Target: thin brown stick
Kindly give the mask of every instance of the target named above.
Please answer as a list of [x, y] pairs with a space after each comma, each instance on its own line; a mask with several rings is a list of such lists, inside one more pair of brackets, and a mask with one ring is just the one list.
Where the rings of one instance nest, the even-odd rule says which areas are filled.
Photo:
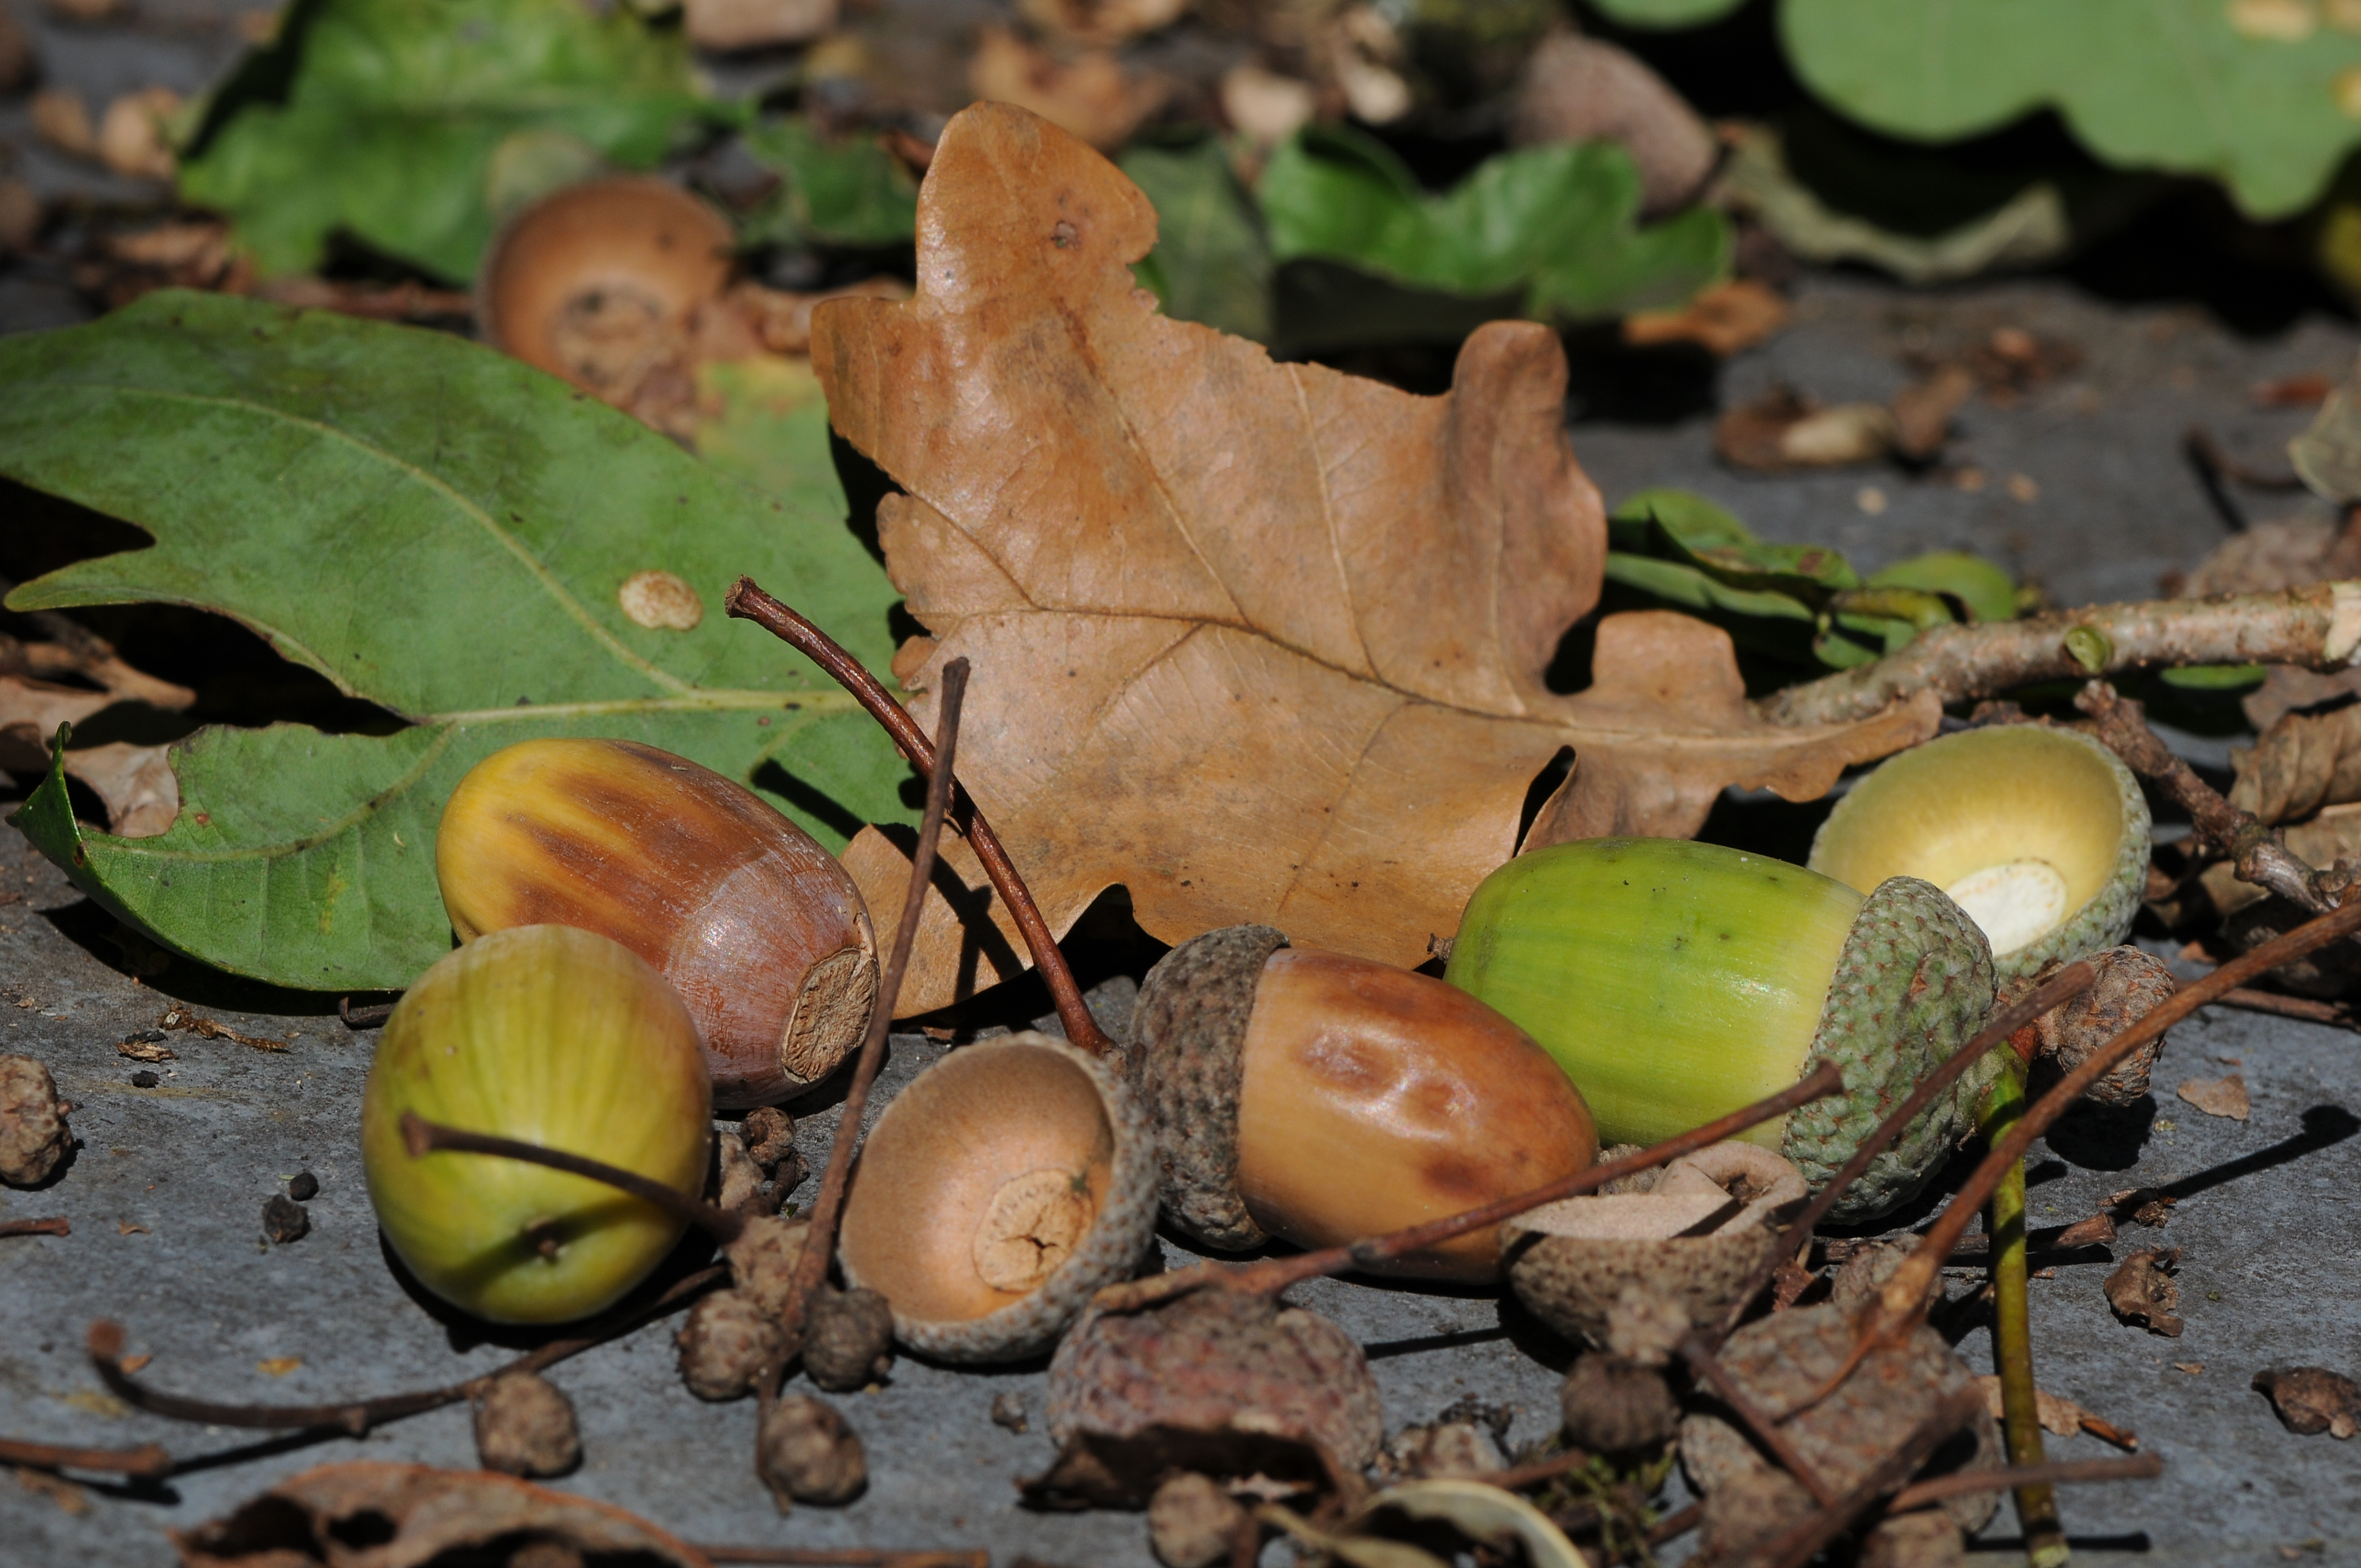
[[810, 1226], [780, 1314], [782, 1352], [766, 1364], [758, 1380], [761, 1409], [765, 1421], [784, 1380], [786, 1365], [799, 1348], [807, 1305], [819, 1287], [833, 1252], [854, 1152], [870, 1093], [882, 1065], [895, 1002], [913, 952], [917, 931], [955, 785], [958, 729], [970, 665], [961, 657], [944, 666], [936, 740], [929, 750], [928, 793], [909, 883], [881, 984], [831, 1144], [829, 1160], [809, 1218]]
[[1834, 1064], [1822, 1059], [1806, 1077], [1786, 1090], [1633, 1155], [1564, 1177], [1541, 1187], [1454, 1215], [1340, 1246], [1240, 1265], [1209, 1263], [1104, 1288], [1093, 1299], [1094, 1306], [1112, 1311], [1137, 1310], [1202, 1288], [1215, 1287], [1274, 1295], [1306, 1280], [1376, 1265], [1499, 1223], [1556, 1200], [1588, 1192], [1606, 1183], [1665, 1163], [1842, 1089], [1841, 1075]]
[[2131, 1458], [2047, 1462], [2037, 1464], [1960, 1472], [1913, 1484], [1894, 1494], [1886, 1506], [1888, 1513], [1900, 1513], [1958, 1496], [2038, 1484], [2064, 1484], [2154, 1478], [2163, 1471], [2164, 1462], [2160, 1455], [2149, 1454]]
[[1800, 1568], [1867, 1511], [1884, 1495], [1899, 1486], [1941, 1443], [1968, 1423], [1983, 1406], [1982, 1392], [1971, 1385], [1957, 1390], [1913, 1430], [1901, 1446], [1885, 1455], [1854, 1488], [1784, 1531], [1752, 1558], [1774, 1568]]
[[1697, 1527], [1703, 1520], [1703, 1511], [1701, 1503], [1693, 1503], [1664, 1519], [1649, 1530], [1646, 1539], [1650, 1546], [1661, 1544]]
[[0, 1237], [39, 1235], [67, 1236], [71, 1234], [70, 1220], [64, 1216], [50, 1216], [42, 1218], [0, 1222]]
[[1876, 1345], [1896, 1343], [1924, 1317], [1933, 1279], [1963, 1233], [2012, 1165], [2101, 1077], [2118, 1061], [2223, 993], [2361, 928], [2361, 896], [2228, 962], [2188, 984], [2069, 1071], [2028, 1110], [1992, 1149], [1872, 1304], [1848, 1362], [1813, 1399], [1836, 1387]]
[[168, 1452], [155, 1443], [120, 1450], [65, 1446], [0, 1438], [0, 1462], [42, 1470], [74, 1469], [143, 1478], [160, 1476], [170, 1471], [173, 1462]]
[[1473, 1478], [1503, 1490], [1516, 1490], [1556, 1477], [1587, 1464], [1593, 1456], [1581, 1449], [1571, 1449], [1546, 1458]]
[[[1923, 690], [1946, 705], [2043, 681], [2082, 678], [2158, 665], [2271, 663], [2334, 670], [2345, 666], [2361, 641], [2361, 584], [2318, 584], [2278, 593], [2190, 600], [2160, 600], [2089, 607], [2006, 621], [1935, 628], [1919, 633], [1905, 648], [1875, 662], [1769, 695], [1752, 705], [1759, 717], [1781, 724], [1843, 723], [1866, 718]], [[2070, 631], [2083, 652], [2096, 654], [2094, 669], [2067, 641]]]
[[2230, 861], [2239, 879], [2279, 894], [2316, 914], [2326, 912], [2333, 903], [2316, 871], [2287, 850], [2279, 833], [2211, 788], [2147, 726], [2141, 703], [2120, 697], [2107, 682], [2089, 681], [2076, 699], [2077, 707], [2093, 719], [2092, 733], [2137, 773], [2158, 784], [2189, 813], [2201, 847]]
[[2346, 1028], [2360, 1027], [2349, 1008], [2343, 1003], [2305, 998], [2242, 987], [2235, 988], [2216, 999], [2217, 1004]]
[[1782, 1261], [1795, 1256], [1809, 1242], [1816, 1226], [1881, 1152], [1890, 1146], [1922, 1111], [1986, 1054], [2059, 1005], [2087, 990], [2095, 981], [2095, 971], [2089, 963], [2078, 960], [2020, 999], [1995, 1011], [1981, 1031], [1919, 1082], [1899, 1106], [1887, 1116], [1784, 1232], [1780, 1245], [1767, 1252], [1705, 1343], [1716, 1349], [1735, 1329]]
[[2202, 425], [2193, 423], [2185, 430], [2182, 440], [2184, 453], [2217, 481], [2225, 479], [2248, 488], [2276, 493], [2295, 493], [2305, 488], [2303, 480], [2292, 472], [2268, 472], [2252, 467], [2234, 458]]
[[700, 1544], [692, 1548], [715, 1563], [781, 1564], [802, 1568], [990, 1568], [990, 1553], [983, 1550], [925, 1551], [858, 1548], [833, 1549], [761, 1545], [724, 1545]]
[[1752, 1401], [1695, 1331], [1684, 1336], [1676, 1348], [1683, 1358], [1772, 1454], [1808, 1491], [1824, 1510], [1837, 1506], [1841, 1497], [1794, 1445], [1775, 1420]]
[[466, 1131], [429, 1121], [405, 1109], [400, 1123], [404, 1146], [413, 1159], [433, 1152], [473, 1153], [537, 1165], [604, 1183], [647, 1202], [685, 1223], [697, 1225], [724, 1244], [735, 1239], [743, 1229], [744, 1216], [719, 1208], [632, 1171], [603, 1162], [521, 1140]]
[[727, 1267], [717, 1265], [683, 1277], [649, 1303], [613, 1310], [576, 1335], [551, 1342], [482, 1376], [438, 1388], [333, 1405], [311, 1406], [268, 1406], [214, 1403], [149, 1389], [124, 1372], [119, 1365], [126, 1339], [122, 1325], [107, 1320], [93, 1321], [88, 1332], [88, 1350], [95, 1370], [112, 1393], [142, 1412], [190, 1422], [264, 1431], [340, 1431], [355, 1438], [390, 1421], [471, 1399], [497, 1377], [521, 1371], [537, 1372], [634, 1330], [681, 1307], [726, 1277]]
[[[1096, 1024], [1054, 936], [997, 835], [971, 795], [961, 790], [958, 802], [964, 809], [962, 830], [1000, 898], [1016, 921], [1035, 966], [1045, 981], [1071, 1043], [1100, 1056], [1114, 1053], [1115, 1044]], [[733, 617], [750, 620], [796, 648], [855, 696], [886, 731], [914, 766], [930, 774], [934, 750], [907, 712], [856, 659], [810, 621], [741, 576], [725, 596], [725, 610]]]

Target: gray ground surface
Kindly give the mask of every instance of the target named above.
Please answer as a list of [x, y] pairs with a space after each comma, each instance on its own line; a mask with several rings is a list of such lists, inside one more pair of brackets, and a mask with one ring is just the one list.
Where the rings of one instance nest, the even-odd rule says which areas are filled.
[[[126, 976], [106, 920], [11, 830], [0, 835], [0, 1051], [32, 1051], [55, 1069], [83, 1146], [45, 1190], [0, 1192], [0, 1218], [69, 1215], [71, 1237], [0, 1241], [0, 1435], [112, 1446], [154, 1440], [196, 1464], [152, 1494], [85, 1487], [67, 1503], [0, 1476], [0, 1563], [164, 1563], [167, 1530], [218, 1515], [278, 1475], [352, 1455], [472, 1464], [467, 1416], [452, 1409], [350, 1440], [282, 1449], [126, 1413], [104, 1393], [79, 1349], [92, 1319], [120, 1320], [157, 1386], [224, 1399], [315, 1402], [451, 1382], [512, 1355], [403, 1289], [379, 1245], [358, 1172], [356, 1110], [373, 1038], [180, 966], [140, 984]], [[2120, 1187], [2167, 1185], [2183, 1197], [2164, 1232], [2126, 1230], [2113, 1256], [2147, 1244], [2180, 1246], [2184, 1336], [2169, 1342], [2115, 1321], [2099, 1292], [2108, 1262], [2092, 1251], [2032, 1287], [2041, 1383], [2140, 1435], [2170, 1466], [2160, 1482], [2070, 1490], [2064, 1509], [2086, 1562], [2272, 1563], [2361, 1556], [2361, 1444], [2289, 1435], [2246, 1384], [2264, 1365], [2316, 1363], [2361, 1373], [2361, 1040], [2338, 1031], [2215, 1009], [2176, 1031], [2158, 1071], [2158, 1099], [2139, 1115], [2070, 1120], [2036, 1154], [2034, 1223], [2077, 1220]], [[1610, 500], [1645, 485], [1684, 484], [1721, 500], [1770, 539], [1836, 544], [1864, 570], [1935, 547], [1975, 548], [2039, 579], [2065, 604], [2152, 594], [2159, 572], [2192, 566], [2225, 532], [2177, 451], [2183, 427], [2202, 420], [2232, 451], [2267, 466], [2306, 416], [2250, 407], [2253, 382], [2301, 371], [2341, 373], [2355, 354], [2349, 325], [2315, 320], [2268, 340], [2239, 339], [2189, 308], [2109, 306], [2048, 281], [1912, 295], [1860, 280], [1806, 283], [1793, 328], [1723, 373], [1725, 404], [1784, 379], [1825, 401], [1886, 397], [1908, 377], [1904, 349], [1964, 344], [2007, 323], [2074, 343], [2081, 367], [2009, 409], [1971, 403], [1947, 459], [1988, 477], [1982, 490], [1880, 468], [1766, 480], [1718, 466], [1705, 417], [1666, 428], [1579, 424], [1576, 448]], [[700, 1405], [680, 1387], [664, 1323], [569, 1362], [555, 1374], [584, 1416], [586, 1463], [559, 1485], [633, 1508], [695, 1540], [818, 1545], [984, 1546], [1072, 1565], [1148, 1563], [1137, 1517], [1024, 1513], [1011, 1482], [1047, 1465], [1039, 1365], [962, 1373], [904, 1359], [886, 1387], [842, 1401], [870, 1448], [873, 1487], [853, 1508], [779, 1518], [750, 1472], [752, 1407]], [[1564, 1350], [1521, 1313], [1488, 1298], [1323, 1281], [1296, 1293], [1368, 1343], [1391, 1424], [1427, 1419], [1465, 1395], [1516, 1408], [1511, 1442], [1533, 1439], [1552, 1418]], [[194, 89], [236, 54], [225, 9], [148, 0], [106, 30], [61, 22], [18, 0], [53, 82], [106, 99], [153, 81]], [[283, 1054], [179, 1035], [159, 1087], [136, 1089], [115, 1043], [150, 1027], [175, 996], [246, 1032], [290, 1040]], [[104, 205], [153, 195], [34, 147], [20, 98], [0, 101], [5, 158], [44, 191]], [[88, 313], [57, 269], [0, 269], [0, 331], [58, 325]], [[283, 1179], [308, 1168], [322, 1180], [309, 1237], [288, 1247], [262, 1243], [259, 1209]], [[2235, 1069], [2254, 1092], [2250, 1121], [2212, 1119], [2174, 1097], [2171, 1085]], [[940, 1050], [919, 1036], [897, 1037], [882, 1092], [889, 1097]], [[1024, 1394], [1038, 1419], [1022, 1437], [988, 1421], [995, 1395]], [[2231, 736], [2178, 737], [2191, 756], [2219, 765]], [[815, 1164], [836, 1119], [831, 1106], [801, 1123]], [[2103, 1455], [2096, 1438], [2050, 1439], [2059, 1457]], [[1980, 1326], [1960, 1346], [1979, 1371], [1990, 1355]], [[2005, 1509], [1982, 1543], [2004, 1551], [2015, 1524]]]

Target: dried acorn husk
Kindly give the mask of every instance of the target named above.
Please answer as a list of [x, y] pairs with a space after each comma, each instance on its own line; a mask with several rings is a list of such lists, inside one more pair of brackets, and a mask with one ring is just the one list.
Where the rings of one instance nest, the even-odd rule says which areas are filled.
[[[2030, 1025], [2035, 1052], [2062, 1072], [2070, 1071], [2174, 995], [2178, 983], [2165, 962], [2137, 947], [2121, 946], [2088, 956], [2097, 976], [2092, 987], [2050, 1011]], [[2085, 1099], [2110, 1105], [2130, 1105], [2148, 1094], [2150, 1074], [2168, 1036], [2159, 1034], [2116, 1062], [2085, 1091]], [[2002, 992], [2004, 1002], [2036, 985], [2061, 964], [2054, 963]]]
[[[1878, 1347], [1833, 1394], [1780, 1423], [1784, 1432], [1805, 1460], [1839, 1494], [1860, 1485], [1942, 1400], [1972, 1383], [1973, 1375], [1936, 1331], [1920, 1324], [1901, 1345]], [[1763, 1409], [1782, 1413], [1797, 1408], [1842, 1366], [1853, 1345], [1853, 1323], [1839, 1308], [1826, 1304], [1771, 1314], [1740, 1328], [1725, 1343], [1718, 1357], [1741, 1391]], [[1681, 1463], [1693, 1486], [1708, 1497], [1778, 1472], [1745, 1432], [1708, 1402], [1683, 1420], [1677, 1439]], [[1997, 1424], [1980, 1409], [1962, 1438], [1938, 1450], [1921, 1474], [1997, 1468], [2004, 1462]], [[1996, 1510], [1999, 1493], [1995, 1490], [1953, 1496], [1938, 1506], [1967, 1530], [1982, 1529]]]
[[1566, 1199], [1527, 1212], [1503, 1224], [1501, 1246], [1508, 1280], [1521, 1302], [1559, 1333], [1658, 1365], [1682, 1333], [1714, 1327], [1734, 1305], [1757, 1267], [1780, 1244], [1780, 1229], [1808, 1196], [1801, 1175], [1789, 1162], [1756, 1146], [1732, 1141], [1708, 1146], [1669, 1165], [1646, 1194]]
[[446, 909], [462, 941], [517, 925], [554, 922], [609, 936], [662, 970], [688, 1006], [705, 1046], [717, 1106], [734, 1109], [785, 1100], [822, 1080], [861, 1037], [875, 998], [877, 967], [871, 923], [858, 889], [832, 855], [749, 789], [690, 761], [633, 741], [554, 738], [523, 742], [500, 750], [468, 772], [445, 806], [436, 838], [436, 868]]
[[1258, 1294], [1209, 1287], [1135, 1312], [1088, 1311], [1060, 1343], [1051, 1361], [1046, 1401], [1048, 1425], [1061, 1452], [1050, 1473], [1022, 1485], [1028, 1499], [1049, 1506], [1141, 1507], [1163, 1477], [1180, 1469], [1218, 1477], [1260, 1475], [1283, 1486], [1357, 1496], [1361, 1475], [1378, 1455], [1385, 1432], [1381, 1400], [1361, 1346], [1333, 1321]]
[[580, 1462], [581, 1445], [575, 1407], [562, 1390], [535, 1372], [522, 1370], [500, 1375], [485, 1387], [474, 1402], [474, 1430], [480, 1463], [485, 1469], [533, 1478], [555, 1476], [572, 1469]]
[[[1720, 846], [1663, 839], [1598, 839], [1559, 843], [1519, 856], [1484, 879], [1468, 902], [1444, 975], [1530, 1031], [1581, 1091], [1606, 1141], [1651, 1145], [1787, 1088], [1822, 1058], [1840, 1068], [1846, 1089], [1740, 1135], [1784, 1155], [1814, 1188], [1829, 1181], [1899, 1098], [1975, 1035], [1995, 1001], [1994, 971], [1984, 935], [1938, 887], [1905, 876], [1887, 880], [1868, 896], [1810, 870]], [[1830, 1219], [1850, 1223], [1888, 1212], [1918, 1191], [1973, 1126], [1975, 1108], [2002, 1067], [2001, 1046], [1920, 1113], [1835, 1204]]]
[[1154, 1144], [1145, 1114], [1111, 1066], [1063, 1041], [1028, 1030], [961, 1047], [928, 1068], [890, 1102], [863, 1144], [851, 1177], [840, 1226], [839, 1256], [849, 1287], [880, 1292], [892, 1307], [895, 1338], [910, 1348], [951, 1362], [1016, 1360], [1046, 1350], [1097, 1289], [1128, 1276], [1146, 1250], [1155, 1220]]
[[[1293, 946], [1274, 927], [1249, 925], [1222, 928], [1182, 943], [1149, 970], [1134, 1013], [1133, 1077], [1156, 1122], [1163, 1204], [1180, 1228], [1209, 1245], [1242, 1251], [1278, 1237], [1305, 1247], [1325, 1247], [1455, 1214], [1587, 1168], [1598, 1141], [1580, 1093], [1525, 1032], [1462, 991], [1434, 979], [1363, 959]], [[1498, 1277], [1498, 1239], [1489, 1232], [1463, 1236], [1386, 1264], [1381, 1273], [1484, 1282]]]
[[2001, 981], [2032, 974], [2052, 960], [2070, 961], [2123, 942], [2139, 908], [2151, 850], [2149, 808], [2136, 778], [2108, 747], [2079, 731], [2032, 724], [1987, 726], [1942, 737], [1888, 759], [1842, 796], [1817, 832], [1807, 865], [1867, 894], [1893, 876], [1911, 877], [1939, 886], [1985, 932]]
[[28, 1188], [47, 1179], [60, 1163], [73, 1142], [66, 1118], [70, 1107], [59, 1099], [53, 1079], [45, 1064], [29, 1056], [0, 1054], [0, 1183]]

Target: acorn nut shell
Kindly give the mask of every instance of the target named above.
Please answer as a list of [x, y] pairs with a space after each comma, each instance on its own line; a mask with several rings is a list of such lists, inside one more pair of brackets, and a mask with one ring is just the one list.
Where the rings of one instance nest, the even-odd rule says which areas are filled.
[[745, 786], [679, 756], [629, 740], [555, 739], [518, 742], [471, 768], [445, 806], [436, 838], [436, 869], [446, 909], [462, 941], [515, 926], [552, 922], [602, 933], [660, 969], [686, 1003], [703, 1040], [719, 1108], [742, 1108], [783, 1100], [807, 1090], [833, 1070], [864, 1032], [877, 986], [875, 944], [865, 906], [852, 880], [822, 847]]
[[895, 1339], [912, 1349], [951, 1362], [1013, 1361], [1046, 1350], [1096, 1290], [1128, 1276], [1147, 1249], [1155, 1219], [1154, 1144], [1148, 1118], [1112, 1066], [1062, 1040], [1027, 1031], [961, 1047], [926, 1069], [888, 1104], [864, 1142], [851, 1178], [840, 1227], [839, 1257], [849, 1287], [880, 1292], [892, 1306]]

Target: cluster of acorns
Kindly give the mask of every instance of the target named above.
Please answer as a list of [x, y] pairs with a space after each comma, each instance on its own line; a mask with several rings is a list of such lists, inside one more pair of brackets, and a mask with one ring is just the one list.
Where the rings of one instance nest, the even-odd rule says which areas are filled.
[[[1464, 1212], [1587, 1168], [1601, 1143], [1652, 1143], [1786, 1087], [1821, 1058], [1842, 1067], [1847, 1091], [1747, 1135], [1784, 1157], [1765, 1171], [1706, 1161], [1691, 1180], [1752, 1268], [1787, 1168], [1824, 1183], [1906, 1089], [1977, 1032], [2004, 985], [2122, 940], [2138, 902], [2149, 841], [2139, 787], [2106, 749], [2073, 731], [2025, 724], [1963, 731], [1903, 754], [1858, 784], [1827, 819], [1806, 868], [1691, 841], [1598, 839], [1529, 850], [1475, 891], [1441, 978], [1294, 946], [1270, 927], [1231, 927], [1184, 941], [1147, 975], [1121, 1063], [1034, 1032], [984, 1040], [947, 1054], [891, 1102], [865, 1141], [845, 1205], [829, 1310], [856, 1325], [805, 1342], [825, 1386], [861, 1387], [884, 1339], [948, 1362], [1022, 1359], [1056, 1344], [1098, 1290], [1140, 1266], [1158, 1218], [1215, 1250], [1334, 1245]], [[435, 847], [444, 898], [463, 944], [411, 988], [388, 1023], [365, 1095], [363, 1146], [370, 1194], [389, 1241], [423, 1284], [494, 1321], [555, 1322], [599, 1311], [644, 1277], [676, 1242], [683, 1222], [588, 1178], [468, 1152], [407, 1153], [401, 1114], [596, 1157], [696, 1196], [714, 1167], [712, 1109], [774, 1105], [824, 1080], [863, 1032], [877, 997], [876, 941], [856, 887], [823, 849], [746, 788], [686, 761], [630, 741], [527, 741], [487, 759], [453, 795]], [[1593, 1255], [1567, 1255], [1585, 1221], [1540, 1213], [1397, 1259], [1391, 1273], [1511, 1285], [1552, 1324], [1603, 1339]], [[766, 1212], [730, 1248], [737, 1286], [700, 1303], [683, 1339], [685, 1376], [707, 1398], [739, 1395], [778, 1345], [767, 1337], [805, 1233]], [[1905, 1201], [1969, 1132], [1998, 1063], [1961, 1077], [1849, 1193], [1837, 1217], [1864, 1220]], [[743, 1141], [726, 1137], [721, 1168], [743, 1212], [756, 1187]]]

